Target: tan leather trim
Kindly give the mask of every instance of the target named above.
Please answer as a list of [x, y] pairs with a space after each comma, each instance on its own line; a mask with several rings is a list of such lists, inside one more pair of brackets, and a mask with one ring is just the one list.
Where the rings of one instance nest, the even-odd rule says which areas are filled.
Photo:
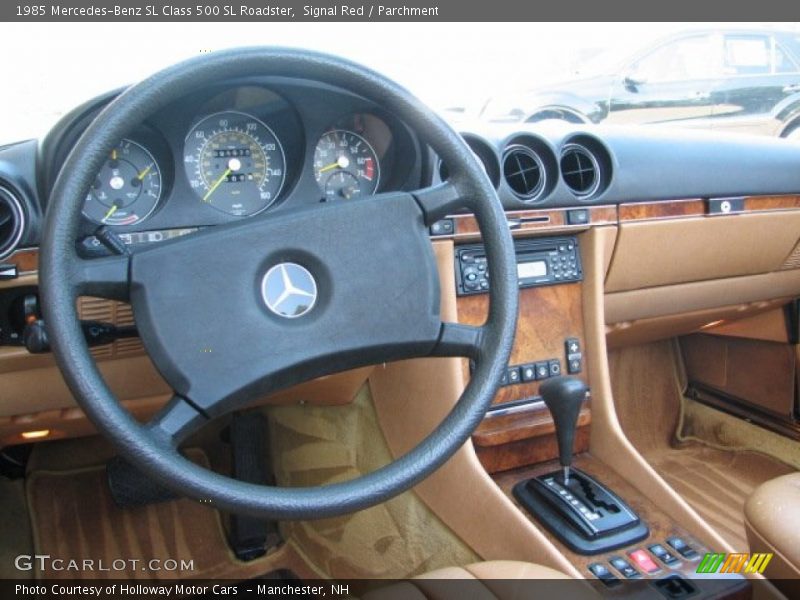
[[785, 303], [776, 301], [779, 307], [739, 319], [726, 321], [704, 332], [712, 335], [744, 338], [776, 342], [785, 344], [789, 343], [785, 312], [783, 307]]
[[[3, 391], [0, 403], [0, 417], [33, 413], [76, 406], [75, 401], [56, 366], [41, 368], [0, 373], [0, 387]], [[121, 400], [130, 400], [144, 397], [170, 394], [170, 388], [160, 377], [148, 358], [144, 356], [122, 360], [106, 361], [99, 363], [99, 368], [105, 380]]]
[[584, 316], [587, 351], [591, 356], [587, 362], [592, 383], [592, 412], [593, 418], [590, 441], [590, 453], [611, 467], [635, 486], [641, 493], [693, 535], [718, 551], [734, 551], [652, 468], [627, 439], [619, 423], [614, 404], [607, 359], [603, 303], [604, 299], [602, 275], [605, 263], [604, 250], [608, 244], [602, 237], [609, 235], [605, 228], [594, 228], [581, 237], [581, 249], [585, 276], [584, 289]]
[[[716, 334], [722, 330], [734, 335], [739, 318], [744, 324], [750, 321], [747, 315], [756, 315], [752, 320], [757, 321], [757, 315], [764, 311], [782, 315], [782, 310], [772, 308], [786, 304], [786, 298], [772, 301], [760, 302], [756, 304], [744, 304], [708, 309], [673, 315], [613, 323], [607, 326], [607, 345], [611, 349], [627, 346], [633, 346], [690, 333], [700, 329], [707, 333]], [[769, 325], [764, 331], [763, 336], [776, 336]], [[742, 331], [751, 331], [750, 325], [742, 325]], [[721, 320], [723, 325], [715, 326]]]
[[751, 214], [708, 218], [702, 217], [653, 222], [622, 223], [618, 236], [617, 248], [606, 283], [606, 289], [610, 292], [629, 290], [687, 282], [771, 272], [780, 268], [797, 243], [800, 229], [800, 211], [780, 211], [773, 213]]
[[649, 288], [639, 290], [606, 294], [605, 305], [605, 321], [610, 324], [669, 315], [673, 315], [730, 305], [752, 303], [757, 308], [759, 303], [781, 298], [786, 299], [800, 295], [800, 270], [792, 270], [756, 275]]
[[[441, 468], [415, 488], [416, 493], [450, 529], [483, 559], [507, 559], [533, 562], [554, 568], [574, 577], [583, 577], [557, 549], [513, 504], [487, 474], [477, 459], [472, 443], [468, 442]], [[444, 359], [437, 358], [405, 361], [376, 368], [371, 377], [370, 382], [379, 422], [393, 457], [401, 456], [437, 426], [459, 398], [464, 386], [460, 358]], [[453, 245], [452, 241], [438, 241], [433, 244], [440, 271], [442, 298], [441, 314], [443, 319], [456, 321]]]

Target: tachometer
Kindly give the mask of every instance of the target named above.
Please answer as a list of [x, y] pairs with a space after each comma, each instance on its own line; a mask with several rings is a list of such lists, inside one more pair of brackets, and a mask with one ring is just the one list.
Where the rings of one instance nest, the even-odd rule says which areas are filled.
[[83, 214], [96, 223], [117, 226], [129, 226], [140, 222], [148, 217], [155, 209], [161, 197], [162, 191], [162, 178], [160, 169], [152, 154], [140, 144], [124, 138], [112, 151], [97, 177], [84, 203]]
[[266, 209], [277, 199], [285, 179], [285, 157], [282, 146], [271, 129], [260, 120], [245, 113], [228, 111], [206, 117], [192, 129], [186, 140], [184, 162], [188, 180], [202, 201], [227, 214], [243, 217], [253, 215]]
[[336, 129], [324, 134], [317, 144], [314, 156], [314, 172], [316, 180], [328, 199], [349, 199], [359, 195], [369, 195], [376, 192], [380, 178], [380, 165], [374, 149], [363, 137], [351, 131]]

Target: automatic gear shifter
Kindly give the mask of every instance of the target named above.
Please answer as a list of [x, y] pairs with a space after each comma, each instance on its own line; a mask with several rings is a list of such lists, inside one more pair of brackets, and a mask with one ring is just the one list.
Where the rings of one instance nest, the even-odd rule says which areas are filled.
[[595, 554], [624, 546], [646, 538], [649, 532], [647, 527], [624, 501], [596, 480], [578, 469], [571, 470], [574, 440], [579, 412], [587, 394], [587, 385], [579, 379], [570, 377], [556, 377], [542, 382], [539, 392], [553, 416], [562, 470], [548, 473], [518, 483], [513, 490], [514, 495], [523, 507], [571, 549], [582, 554]]
[[572, 460], [573, 446], [578, 417], [580, 410], [588, 389], [585, 383], [580, 379], [568, 377], [556, 377], [545, 381], [540, 388], [540, 394], [552, 415], [554, 422], [561, 464], [563, 468], [563, 479], [564, 485], [568, 485]]

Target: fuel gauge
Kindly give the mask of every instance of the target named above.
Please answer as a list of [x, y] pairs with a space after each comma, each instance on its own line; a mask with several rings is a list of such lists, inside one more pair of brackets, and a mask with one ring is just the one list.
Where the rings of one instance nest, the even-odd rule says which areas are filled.
[[140, 144], [128, 139], [123, 139], [112, 151], [97, 176], [85, 201], [82, 213], [95, 223], [116, 226], [129, 226], [140, 222], [150, 216], [157, 206], [162, 194], [162, 173], [152, 154]]

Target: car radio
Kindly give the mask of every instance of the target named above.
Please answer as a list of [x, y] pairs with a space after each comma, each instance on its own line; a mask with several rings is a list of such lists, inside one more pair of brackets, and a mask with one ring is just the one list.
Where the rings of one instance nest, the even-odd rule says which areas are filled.
[[[576, 237], [558, 237], [551, 238], [514, 240], [517, 265], [518, 283], [520, 288], [550, 285], [568, 282], [582, 281], [583, 275]], [[457, 293], [459, 296], [483, 293], [488, 292], [490, 285], [490, 275], [484, 245], [457, 245], [455, 255], [455, 265]]]

